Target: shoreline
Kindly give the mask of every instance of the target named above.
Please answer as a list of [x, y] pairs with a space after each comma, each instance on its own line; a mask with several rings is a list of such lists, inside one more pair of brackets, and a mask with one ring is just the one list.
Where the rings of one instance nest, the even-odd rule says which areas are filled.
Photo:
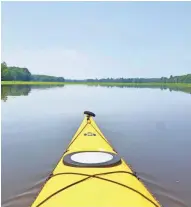
[[163, 87], [161, 86], [172, 87], [191, 87], [191, 83], [155, 83], [157, 82], [149, 83], [131, 83], [113, 82], [42, 82], [26, 81], [28, 82], [22, 81], [1, 81], [1, 85], [94, 85], [117, 86], [156, 86]]

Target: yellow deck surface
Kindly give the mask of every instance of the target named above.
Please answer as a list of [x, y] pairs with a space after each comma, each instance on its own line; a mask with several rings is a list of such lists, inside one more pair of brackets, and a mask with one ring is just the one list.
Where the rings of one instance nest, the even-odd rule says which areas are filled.
[[[123, 159], [122, 160], [121, 164], [111, 167], [95, 168], [97, 167], [73, 167], [64, 165], [63, 161], [63, 157], [69, 153], [73, 152], [88, 151], [103, 151], [116, 153], [112, 147], [99, 129], [92, 117], [91, 116], [88, 122], [86, 116], [70, 143], [66, 151], [61, 158], [53, 172], [53, 176], [47, 181], [31, 207], [107, 207], [148, 207], [161, 206], [152, 195], [138, 179], [130, 173], [133, 173]], [[90, 132], [96, 134], [96, 136], [85, 136], [84, 134]], [[110, 174], [98, 175], [95, 177], [89, 177], [96, 174], [106, 173], [107, 172]], [[85, 179], [84, 181], [74, 184], [74, 183], [82, 180]], [[111, 181], [104, 180], [99, 178], [105, 178]]]

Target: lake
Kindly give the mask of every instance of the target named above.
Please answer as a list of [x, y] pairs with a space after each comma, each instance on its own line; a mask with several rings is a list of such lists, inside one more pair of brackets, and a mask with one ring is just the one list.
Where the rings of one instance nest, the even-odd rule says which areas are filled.
[[191, 206], [191, 167], [190, 161], [191, 155], [191, 95], [180, 91], [162, 90], [159, 88], [143, 88], [111, 87], [78, 85], [66, 85], [53, 87], [41, 86], [2, 86], [1, 92], [2, 122], [2, 207], [28, 207], [31, 205], [47, 177], [51, 173], [81, 122], [83, 118], [83, 111], [88, 110], [93, 111], [96, 115], [95, 120], [104, 134], [118, 152], [135, 171], [148, 188], [155, 196], [164, 207], [187, 207]]

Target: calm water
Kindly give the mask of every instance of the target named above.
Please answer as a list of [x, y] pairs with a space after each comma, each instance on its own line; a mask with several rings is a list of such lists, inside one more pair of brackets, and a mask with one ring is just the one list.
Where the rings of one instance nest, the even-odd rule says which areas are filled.
[[73, 85], [69, 86], [48, 88], [44, 87], [33, 87], [19, 86], [15, 87], [5, 86], [2, 87], [2, 177], [2, 207], [27, 207], [31, 205], [46, 178], [52, 171], [80, 124], [83, 118], [83, 110], [89, 110], [95, 112], [97, 115], [95, 120], [105, 135], [112, 144], [138, 174], [152, 193], [156, 196], [160, 203], [166, 207], [180, 207], [191, 206], [191, 166], [190, 162], [191, 154], [191, 95], [185, 92], [146, 88], [140, 89], [136, 88], [100, 87]]

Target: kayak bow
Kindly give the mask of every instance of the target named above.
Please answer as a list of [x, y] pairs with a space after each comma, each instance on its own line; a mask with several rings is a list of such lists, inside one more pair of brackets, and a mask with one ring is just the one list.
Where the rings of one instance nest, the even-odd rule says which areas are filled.
[[74, 136], [65, 152], [52, 173], [47, 180], [44, 186], [31, 207], [95, 207], [155, 207], [160, 207], [159, 203], [147, 189], [132, 170], [118, 154], [109, 143], [100, 130], [93, 119], [95, 114], [91, 112], [85, 111], [86, 116]]

